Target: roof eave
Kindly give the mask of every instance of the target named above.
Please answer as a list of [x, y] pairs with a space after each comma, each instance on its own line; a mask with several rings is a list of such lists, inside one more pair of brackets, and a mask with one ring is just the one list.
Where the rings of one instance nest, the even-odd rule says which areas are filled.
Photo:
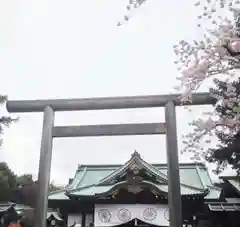
[[[119, 182], [111, 186], [110, 187], [109, 189], [100, 193], [93, 193], [89, 195], [81, 195], [81, 189], [76, 190], [68, 191], [67, 190], [66, 194], [69, 198], [84, 197], [91, 197], [89, 198], [96, 197], [106, 197], [111, 196], [120, 188], [127, 188], [129, 185], [130, 184], [126, 181], [121, 181], [123, 182]], [[165, 190], [158, 187], [158, 185], [148, 181], [143, 181], [139, 183], [140, 188], [141, 187], [146, 187], [146, 186], [151, 188], [154, 190], [154, 194], [158, 195], [162, 195], [163, 194], [167, 196], [168, 192], [168, 190]], [[187, 194], [185, 193], [181, 193], [182, 196], [202, 197], [204, 197], [209, 194], [209, 189], [202, 190], [200, 189], [190, 188], [197, 191], [195, 192], [197, 193], [191, 193]], [[79, 191], [79, 194], [73, 194], [78, 191]], [[96, 185], [92, 185], [92, 187], [97, 187]], [[82, 188], [82, 189], [86, 189], [86, 187]]]

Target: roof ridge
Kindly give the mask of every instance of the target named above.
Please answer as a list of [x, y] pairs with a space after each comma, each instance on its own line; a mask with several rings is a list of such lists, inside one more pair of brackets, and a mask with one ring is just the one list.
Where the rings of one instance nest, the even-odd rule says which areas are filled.
[[219, 190], [223, 190], [221, 188], [213, 185], [206, 185], [207, 187]]
[[86, 175], [87, 167], [84, 167], [83, 171], [80, 178], [77, 183], [76, 185], [76, 189], [78, 186], [83, 180]]
[[[102, 163], [104, 164], [79, 164], [78, 167], [78, 172], [81, 168], [86, 167], [100, 167], [98, 168], [102, 167], [104, 168], [105, 167], [116, 168], [121, 166], [124, 164], [106, 164]], [[197, 165], [205, 167], [207, 166], [205, 165], [204, 162], [197, 163], [191, 162], [182, 162], [184, 163], [179, 163], [179, 166], [193, 166]], [[166, 166], [167, 168], [167, 163], [147, 163], [155, 167], [156, 168], [155, 166], [161, 166], [165, 167]]]
[[203, 181], [201, 176], [199, 167], [196, 165], [195, 164], [196, 171], [199, 178], [200, 182], [203, 187], [204, 189], [205, 187], [205, 183]]
[[204, 192], [207, 188], [206, 187], [202, 188], [194, 187], [196, 186], [191, 186], [186, 184], [180, 183], [180, 185], [191, 189], [202, 191]]
[[[192, 189], [204, 192], [206, 189], [203, 189], [195, 187], [180, 183], [180, 186], [182, 186]], [[143, 181], [148, 183], [151, 184], [161, 185], [163, 184], [153, 183], [149, 181]]]
[[162, 175], [164, 176], [165, 180], [168, 180], [167, 175], [162, 172], [151, 164], [147, 162], [143, 159], [140, 157], [139, 157], [142, 162], [147, 165], [151, 167], [151, 168], [155, 168], [153, 169], [158, 172]]
[[[75, 179], [77, 174], [80, 170], [82, 166], [83, 165], [78, 164], [78, 166], [77, 170], [76, 170], [73, 178], [71, 179]], [[66, 189], [72, 185], [73, 181], [72, 182], [66, 185], [65, 187]]]

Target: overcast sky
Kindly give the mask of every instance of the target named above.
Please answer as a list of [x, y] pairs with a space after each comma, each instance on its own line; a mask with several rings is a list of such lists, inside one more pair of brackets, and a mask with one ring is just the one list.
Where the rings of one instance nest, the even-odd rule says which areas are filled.
[[[73, 98], [84, 97], [163, 94], [174, 92], [173, 86], [177, 84], [176, 79], [178, 72], [173, 62], [174, 58], [171, 46], [181, 39], [196, 37], [195, 14], [192, 1], [183, 1], [173, 0], [169, 1], [149, 0], [137, 11], [129, 22], [123, 26], [117, 27], [117, 22], [123, 18], [127, 1], [123, 0], [37, 0], [33, 1], [21, 0], [0, 0], [0, 59], [1, 93], [8, 95], [10, 100], [19, 99]], [[165, 136], [132, 136], [130, 137], [118, 137], [71, 139], [55, 139], [54, 143], [51, 179], [60, 184], [66, 184], [69, 177], [73, 177], [78, 164], [115, 163], [123, 163], [129, 158], [131, 153], [137, 150], [145, 160], [152, 162], [166, 162]], [[5, 160], [17, 174], [28, 173], [37, 174], [39, 157], [41, 134], [42, 114], [19, 114], [21, 120], [5, 132], [4, 139], [4, 145], [0, 151], [0, 159]], [[142, 122], [159, 122], [164, 121], [164, 112], [162, 108], [156, 109], [142, 109], [114, 111], [100, 111], [56, 113], [56, 125], [92, 124]], [[181, 148], [181, 134], [189, 130], [188, 122], [199, 114], [201, 108], [197, 107], [192, 113], [182, 110], [178, 110], [178, 123], [179, 147]], [[179, 158], [183, 162], [189, 162], [189, 155], [183, 155]]]

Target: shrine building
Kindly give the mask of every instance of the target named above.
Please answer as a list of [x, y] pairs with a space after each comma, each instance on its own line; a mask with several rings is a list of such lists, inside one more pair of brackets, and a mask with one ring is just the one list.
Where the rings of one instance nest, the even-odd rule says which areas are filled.
[[[150, 164], [141, 158], [140, 153], [134, 152], [126, 163], [122, 165], [79, 165], [74, 177], [64, 189], [50, 193], [49, 198], [49, 207], [58, 211], [60, 217], [64, 220], [65, 226], [72, 226], [76, 224], [83, 227], [87, 227], [92, 226], [99, 227], [122, 226], [126, 227], [135, 226], [169, 226], [168, 189], [167, 164]], [[225, 187], [215, 186], [212, 181], [205, 165], [201, 163], [188, 163], [184, 164], [179, 164], [181, 196], [182, 198], [182, 214], [183, 226], [192, 227], [212, 227], [225, 226], [221, 224], [223, 220], [233, 219], [231, 223], [226, 226], [230, 227], [239, 227], [240, 223], [237, 220], [240, 213], [240, 187], [234, 189], [227, 178], [222, 180]]]

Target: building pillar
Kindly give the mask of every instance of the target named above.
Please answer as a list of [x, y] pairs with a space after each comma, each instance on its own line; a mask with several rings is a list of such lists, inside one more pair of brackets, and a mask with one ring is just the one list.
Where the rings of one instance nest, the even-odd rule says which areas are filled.
[[84, 227], [85, 227], [86, 221], [86, 213], [84, 211], [82, 214], [81, 226]]
[[38, 184], [37, 202], [35, 212], [35, 220], [34, 227], [46, 227], [46, 221], [48, 206], [48, 194], [49, 190], [50, 172], [51, 168], [52, 152], [52, 131], [54, 123], [54, 112], [52, 108], [48, 106], [44, 108], [43, 122], [42, 135], [41, 148], [40, 157], [39, 168], [38, 179], [37, 186]]
[[182, 227], [182, 200], [180, 186], [179, 164], [178, 157], [178, 146], [177, 139], [176, 116], [176, 110], [175, 105], [173, 101], [169, 101], [165, 106], [165, 110], [166, 132], [166, 138], [167, 156], [168, 174], [167, 172], [168, 180], [168, 199], [169, 207], [170, 227]]
[[64, 207], [62, 208], [61, 206], [60, 211], [60, 212], [63, 218], [64, 223], [64, 227], [67, 227], [68, 225], [68, 210]]

